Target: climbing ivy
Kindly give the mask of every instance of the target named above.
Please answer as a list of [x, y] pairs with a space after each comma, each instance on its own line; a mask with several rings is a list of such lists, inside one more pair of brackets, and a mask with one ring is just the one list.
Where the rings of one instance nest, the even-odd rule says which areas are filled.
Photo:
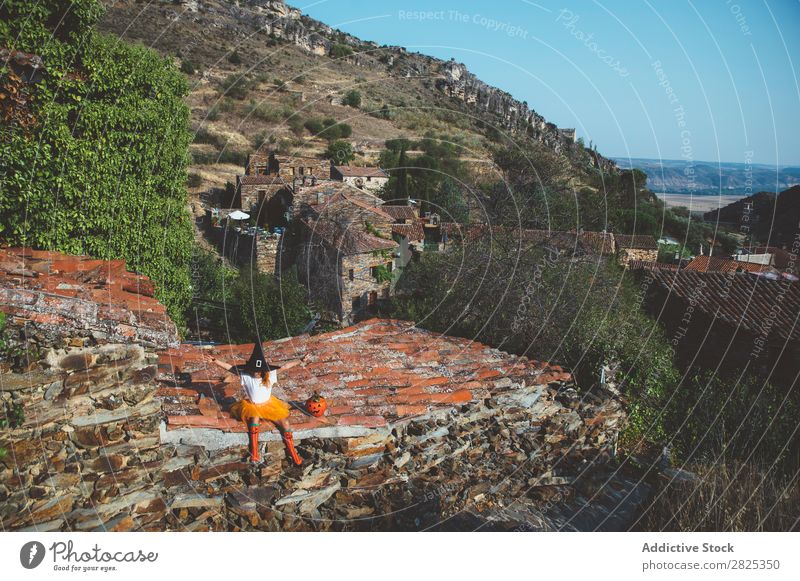
[[[186, 204], [188, 109], [183, 100], [188, 90], [185, 78], [170, 61], [141, 46], [130, 45], [92, 30], [102, 10], [96, 0], [49, 0], [35, 3], [11, 0], [0, 7], [0, 46], [40, 55], [46, 68], [43, 80], [34, 86], [30, 105], [38, 122], [31, 132], [8, 122], [0, 128], [0, 241], [107, 259], [124, 258], [130, 269], [152, 277], [159, 298], [179, 325], [190, 298], [189, 267], [193, 240], [191, 223]], [[0, 82], [9, 74], [8, 68], [1, 68]]]

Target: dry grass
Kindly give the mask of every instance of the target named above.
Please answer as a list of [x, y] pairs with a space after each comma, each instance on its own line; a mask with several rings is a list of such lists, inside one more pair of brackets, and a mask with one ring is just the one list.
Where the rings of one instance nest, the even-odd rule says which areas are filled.
[[747, 464], [718, 465], [712, 468], [697, 467], [698, 479], [692, 482], [667, 484], [655, 494], [654, 500], [638, 523], [637, 529], [649, 531], [726, 531], [730, 532], [795, 531], [800, 529], [800, 482], [797, 474], [792, 478], [776, 478], [775, 474]]

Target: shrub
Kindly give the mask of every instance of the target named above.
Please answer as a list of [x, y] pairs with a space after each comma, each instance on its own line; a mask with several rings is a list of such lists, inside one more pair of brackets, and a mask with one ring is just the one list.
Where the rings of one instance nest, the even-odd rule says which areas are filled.
[[342, 44], [334, 44], [331, 48], [330, 52], [330, 56], [335, 59], [343, 58], [348, 56], [352, 54], [353, 50], [349, 46]]
[[749, 464], [734, 462], [729, 464], [714, 464], [707, 466], [689, 466], [698, 473], [696, 480], [686, 482], [675, 480], [663, 483], [643, 512], [635, 528], [642, 531], [729, 532], [796, 531], [800, 522], [800, 488], [792, 484], [792, 479], [777, 477], [768, 470]]
[[234, 51], [227, 56], [227, 60], [232, 64], [237, 65], [241, 64], [243, 61], [241, 57], [238, 52], [239, 51]]
[[192, 61], [188, 59], [183, 59], [181, 63], [180, 70], [184, 73], [188, 75], [192, 75], [199, 70], [198, 66]]
[[228, 313], [230, 318], [232, 339], [243, 342], [262, 341], [277, 339], [298, 334], [311, 319], [311, 313], [306, 304], [306, 290], [297, 281], [296, 276], [293, 272], [285, 273], [278, 279], [270, 274], [265, 274], [243, 269], [232, 290], [232, 308]]
[[338, 139], [350, 137], [352, 133], [352, 128], [349, 124], [343, 123], [339, 123], [332, 117], [322, 119], [316, 118], [307, 120], [304, 125], [306, 129], [316, 137], [320, 137], [329, 141], [333, 141]]
[[299, 137], [303, 135], [304, 131], [304, 123], [303, 118], [297, 115], [293, 115], [288, 119], [287, 123], [289, 127], [293, 134]]
[[355, 108], [360, 108], [362, 99], [359, 91], [355, 90], [349, 90], [345, 95], [343, 99], [343, 104]]
[[194, 173], [190, 173], [187, 182], [189, 187], [197, 187], [201, 186], [203, 182], [203, 177], [198, 174]]
[[221, 86], [224, 94], [229, 97], [239, 100], [245, 99], [251, 87], [248, 79], [238, 74], [234, 73], [229, 75], [222, 81]]
[[292, 111], [287, 108], [278, 108], [266, 103], [257, 103], [251, 100], [248, 110], [248, 114], [258, 119], [272, 123], [277, 123], [292, 115]]
[[354, 157], [354, 153], [351, 144], [345, 141], [335, 141], [330, 143], [325, 153], [326, 157], [332, 160], [337, 165], [346, 165], [350, 163]]

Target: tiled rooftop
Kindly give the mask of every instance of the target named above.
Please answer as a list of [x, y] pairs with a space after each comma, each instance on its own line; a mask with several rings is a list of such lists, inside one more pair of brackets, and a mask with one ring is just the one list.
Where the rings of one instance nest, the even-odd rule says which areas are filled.
[[[290, 420], [298, 433], [324, 427], [376, 428], [508, 391], [513, 384], [542, 385], [571, 378], [562, 368], [511, 355], [470, 340], [442, 335], [416, 328], [409, 322], [381, 319], [372, 319], [347, 328], [315, 336], [304, 336], [264, 343], [266, 355], [278, 363], [302, 357], [301, 364], [279, 375], [279, 389], [285, 399], [300, 403], [317, 391], [328, 399], [329, 415], [322, 421], [293, 408]], [[237, 377], [203, 362], [203, 354], [209, 353], [232, 364], [244, 363], [253, 348], [251, 344], [219, 347], [184, 345], [163, 352], [159, 359], [159, 372], [165, 386], [158, 393], [164, 400], [168, 431], [183, 428], [208, 428], [236, 432], [246, 431], [243, 423], [231, 418], [227, 411], [231, 403], [242, 396]]]
[[125, 260], [103, 260], [26, 248], [2, 248], [0, 252], [0, 309], [8, 315], [30, 321], [57, 334], [67, 328], [94, 335], [109, 341], [146, 341], [162, 348], [178, 342], [177, 329], [166, 313], [165, 309], [154, 297], [154, 284], [149, 278], [127, 271]]
[[384, 204], [380, 208], [392, 217], [396, 221], [413, 221], [417, 219], [417, 210], [414, 206], [400, 205], [394, 205]]
[[745, 331], [757, 334], [767, 331], [768, 336], [785, 341], [800, 341], [800, 283], [781, 280], [768, 280], [756, 275], [745, 273], [700, 272], [684, 270], [673, 272], [653, 270], [651, 275], [664, 292], [692, 306], [696, 309]]
[[380, 167], [367, 167], [345, 166], [335, 166], [335, 168], [343, 177], [367, 177], [388, 178], [388, 176]]
[[394, 250], [399, 245], [393, 240], [382, 238], [361, 230], [361, 225], [351, 224], [345, 226], [331, 220], [322, 219], [318, 220], [306, 219], [302, 221], [308, 229], [308, 237], [311, 243], [323, 242], [340, 254], [345, 256], [385, 250]]
[[[350, 217], [353, 213], [354, 208], [359, 208], [373, 214], [375, 221], [392, 222], [393, 218], [379, 205], [380, 199], [375, 196], [369, 195], [366, 199], [361, 195], [354, 195], [349, 191], [345, 191], [339, 189], [326, 196], [322, 203], [311, 203], [310, 206], [316, 215], [325, 218], [337, 218], [341, 216]], [[372, 199], [372, 203], [368, 200]]]
[[737, 261], [730, 259], [712, 256], [703, 255], [697, 256], [685, 266], [685, 270], [689, 271], [706, 272], [735, 272], [739, 271], [756, 272], [767, 272], [771, 270], [769, 266], [753, 263]]
[[422, 223], [418, 220], [410, 224], [392, 224], [392, 232], [402, 237], [407, 238], [411, 241], [420, 241], [424, 240], [424, 229]]

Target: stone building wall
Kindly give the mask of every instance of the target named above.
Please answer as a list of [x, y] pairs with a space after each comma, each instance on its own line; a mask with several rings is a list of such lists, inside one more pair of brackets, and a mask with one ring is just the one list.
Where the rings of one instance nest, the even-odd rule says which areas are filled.
[[388, 182], [388, 178], [368, 177], [354, 177], [347, 176], [342, 177], [342, 181], [353, 187], [376, 194], [378, 194]]
[[642, 261], [657, 262], [658, 256], [658, 249], [650, 249], [646, 250], [642, 249], [633, 249], [629, 248], [627, 249], [620, 249], [619, 254], [619, 263], [624, 266], [626, 266], [632, 261]]
[[[391, 281], [383, 282], [378, 282], [372, 274], [372, 267], [384, 265], [393, 269], [393, 260], [391, 255], [385, 256], [379, 252], [377, 256], [372, 253], [362, 253], [343, 257], [341, 271], [341, 289], [342, 321], [346, 323], [352, 323], [359, 310], [363, 313], [370, 304], [370, 295], [375, 292], [373, 296], [376, 300], [382, 300], [389, 297]], [[358, 301], [358, 305], [353, 305], [354, 301]]]

